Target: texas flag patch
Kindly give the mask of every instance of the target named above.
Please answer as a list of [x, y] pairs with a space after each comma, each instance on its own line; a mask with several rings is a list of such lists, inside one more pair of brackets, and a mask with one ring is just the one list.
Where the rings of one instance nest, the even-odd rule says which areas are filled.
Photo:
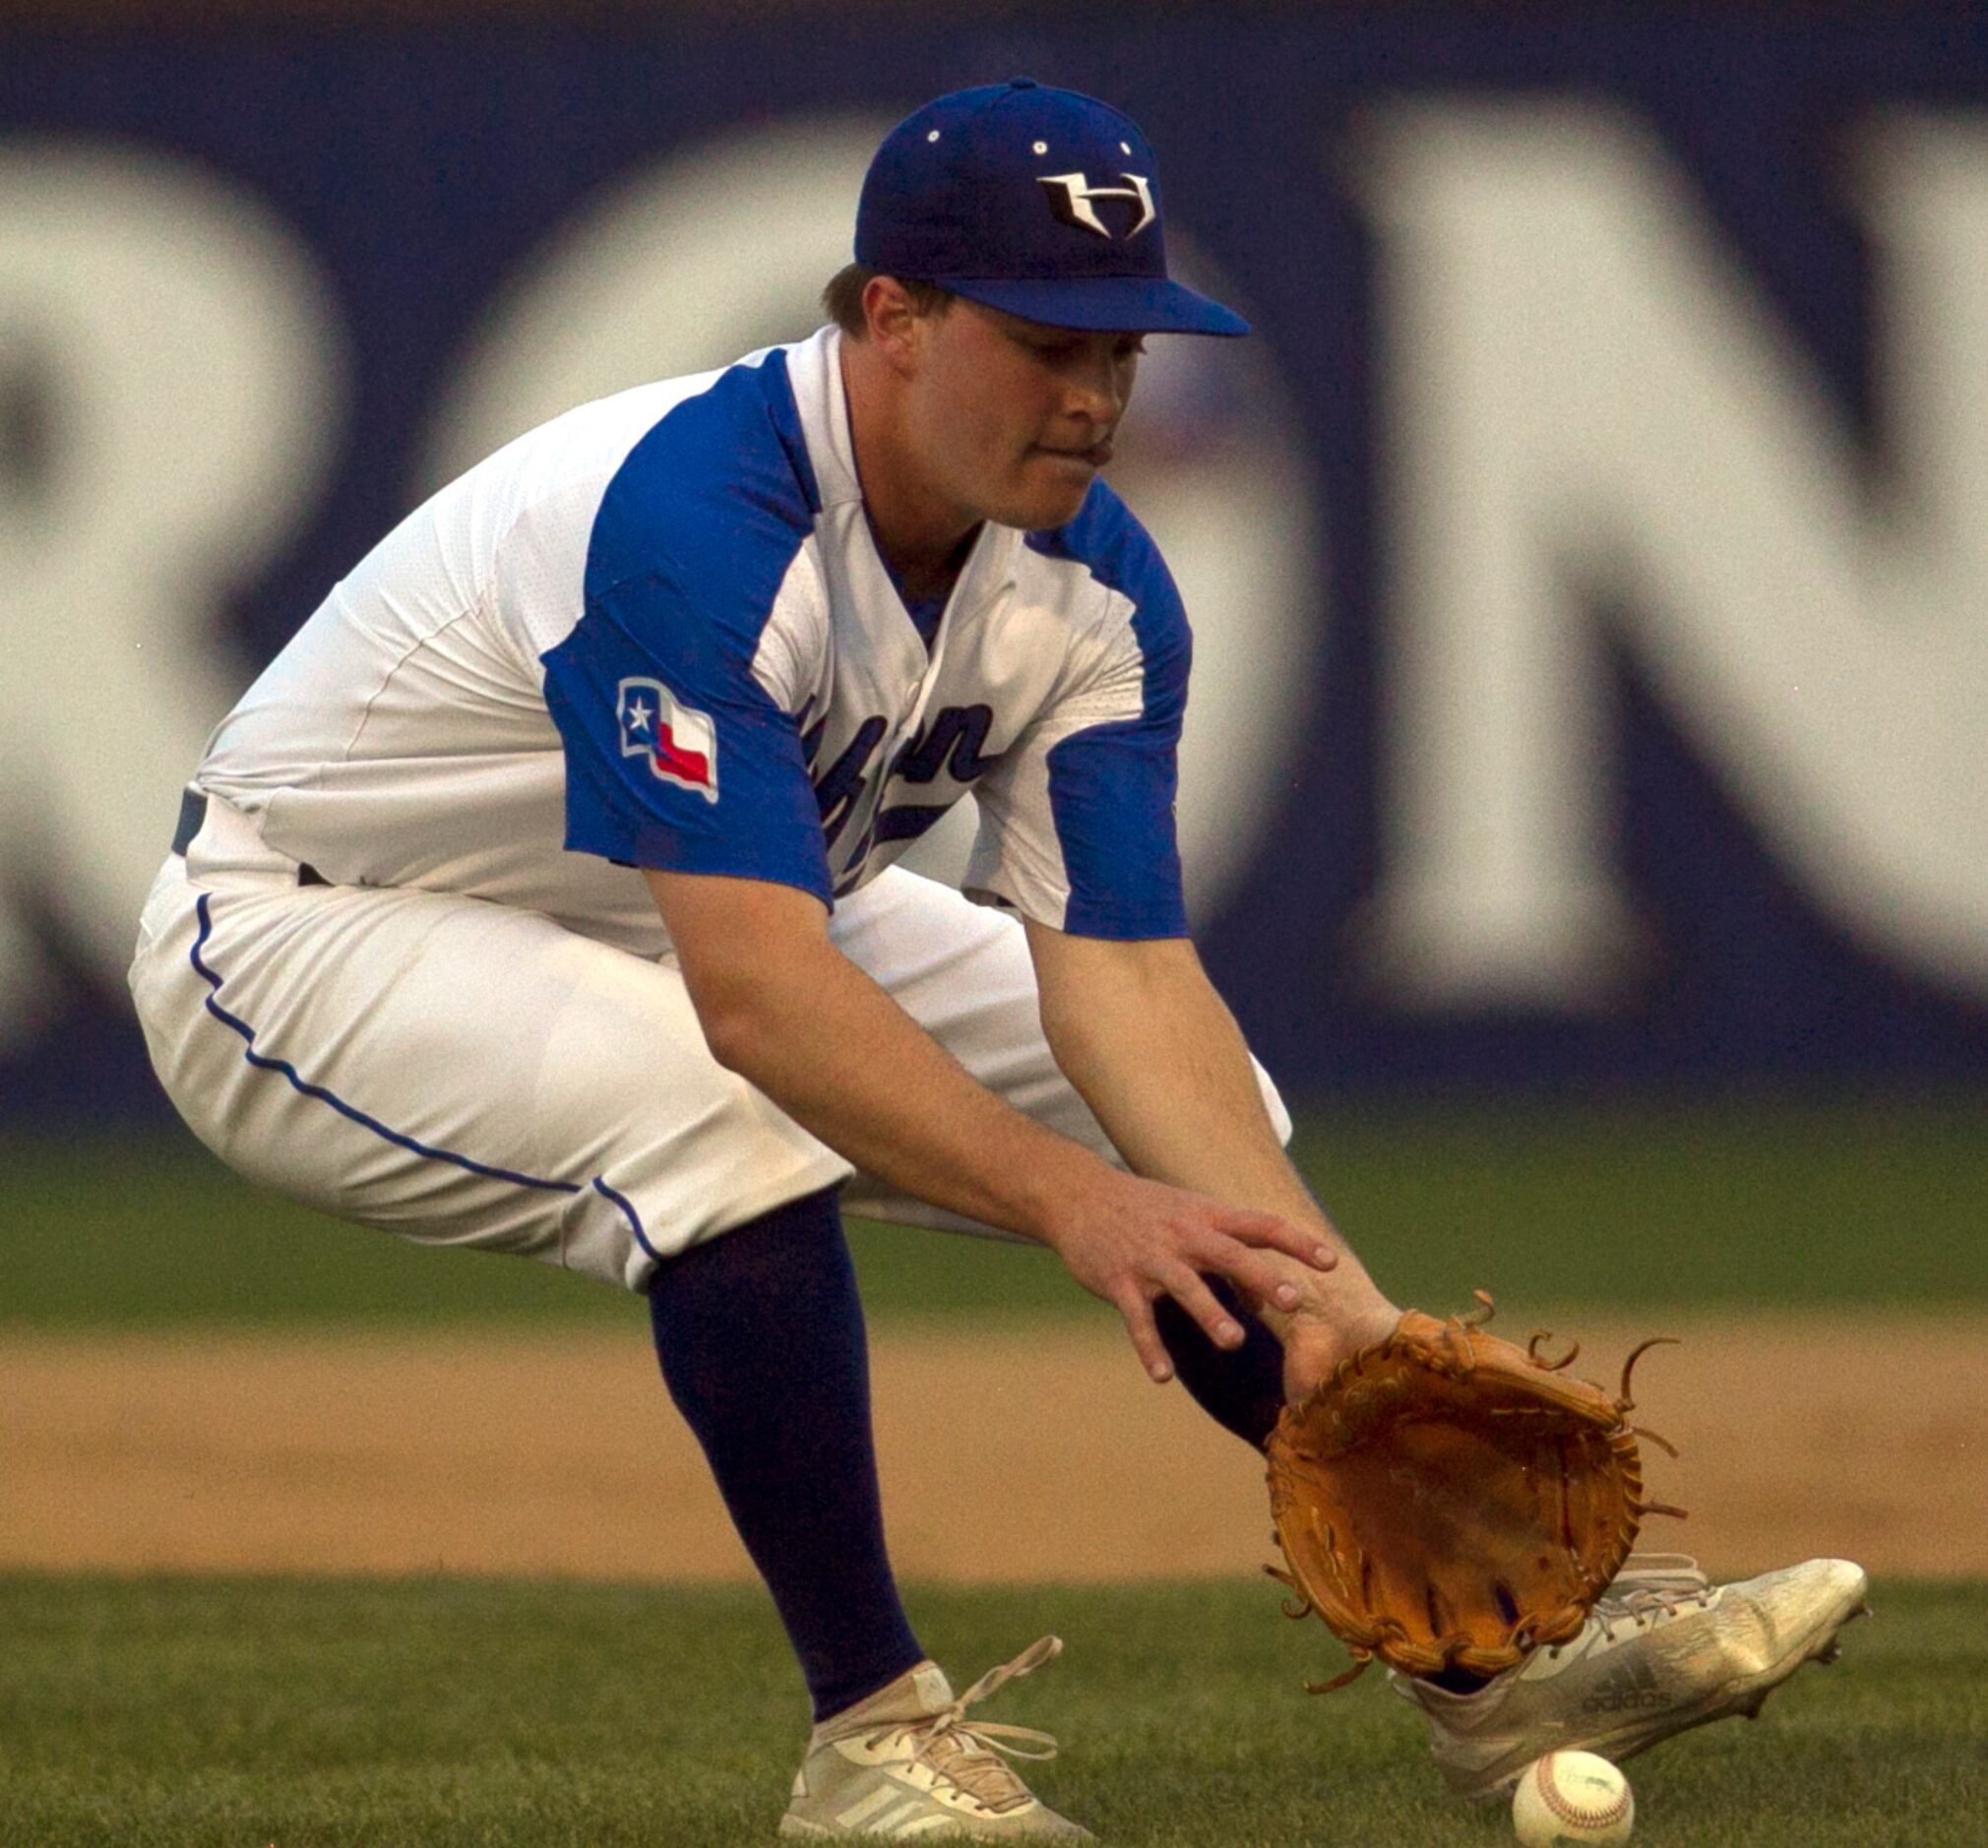
[[617, 701], [621, 755], [644, 758], [657, 779], [699, 792], [710, 802], [717, 800], [716, 741], [714, 723], [709, 714], [680, 703], [658, 680], [627, 677], [619, 682]]

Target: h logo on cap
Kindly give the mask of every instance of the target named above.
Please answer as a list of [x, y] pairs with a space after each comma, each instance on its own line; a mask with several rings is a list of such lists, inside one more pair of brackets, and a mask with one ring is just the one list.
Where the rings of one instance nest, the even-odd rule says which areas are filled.
[[1092, 201], [1104, 199], [1124, 199], [1134, 201], [1140, 210], [1137, 221], [1123, 234], [1128, 241], [1152, 223], [1156, 216], [1148, 177], [1127, 172], [1121, 175], [1129, 184], [1119, 188], [1091, 187], [1082, 171], [1061, 175], [1040, 177], [1039, 183], [1048, 189], [1052, 212], [1058, 220], [1110, 239], [1113, 235], [1097, 214]]

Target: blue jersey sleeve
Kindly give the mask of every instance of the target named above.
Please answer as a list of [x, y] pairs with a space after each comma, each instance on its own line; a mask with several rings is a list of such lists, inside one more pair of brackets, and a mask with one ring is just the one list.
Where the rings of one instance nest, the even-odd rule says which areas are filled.
[[1132, 619], [1135, 661], [1127, 660], [1119, 675], [1129, 690], [1136, 678], [1138, 715], [1086, 726], [1060, 739], [1046, 752], [1049, 807], [1070, 889], [1063, 928], [1074, 934], [1127, 940], [1185, 936], [1188, 930], [1175, 827], [1177, 753], [1188, 688], [1192, 639], [1169, 578], [1163, 595], [1151, 587]]
[[1181, 600], [1155, 546], [1118, 501], [1099, 485], [1077, 522], [1057, 532], [1032, 534], [1026, 543], [1051, 560], [1080, 569], [1113, 595], [1122, 625], [1108, 635], [1088, 670], [1040, 715], [976, 789], [982, 826], [967, 876], [968, 889], [1012, 904], [1032, 918], [1078, 935], [1128, 941], [1185, 936], [1188, 930], [1175, 830], [1178, 746], [1187, 695], [1193, 642]]
[[823, 835], [797, 723], [754, 677], [753, 660], [788, 571], [810, 532], [817, 497], [779, 353], [755, 366], [734, 367], [707, 391], [675, 407], [638, 444], [604, 494], [590, 544], [584, 614], [570, 635], [544, 655], [547, 704], [566, 749], [568, 848], [663, 870], [747, 877], [792, 885], [830, 901], [831, 884]]

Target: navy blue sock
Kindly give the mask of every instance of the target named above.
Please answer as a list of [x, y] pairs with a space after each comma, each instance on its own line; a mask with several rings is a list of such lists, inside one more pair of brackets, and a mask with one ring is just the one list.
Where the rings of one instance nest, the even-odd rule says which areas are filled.
[[832, 1190], [790, 1202], [658, 1266], [649, 1291], [652, 1328], [665, 1384], [704, 1449], [735, 1526], [768, 1585], [800, 1663], [819, 1721], [885, 1686], [925, 1657], [899, 1600], [884, 1538], [871, 1422], [865, 1325], [836, 1196]]
[[1195, 1321], [1169, 1296], [1155, 1302], [1155, 1322], [1181, 1383], [1209, 1415], [1260, 1450], [1265, 1448], [1283, 1404], [1282, 1349], [1274, 1334], [1256, 1317], [1242, 1310], [1232, 1286], [1216, 1275], [1203, 1278], [1246, 1332], [1243, 1347], [1228, 1351], [1214, 1346]]

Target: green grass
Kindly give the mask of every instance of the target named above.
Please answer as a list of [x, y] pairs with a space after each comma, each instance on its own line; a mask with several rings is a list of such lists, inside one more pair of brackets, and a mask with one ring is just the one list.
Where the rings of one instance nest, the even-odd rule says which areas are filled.
[[[1988, 1241], [1980, 1238], [1981, 1201], [1988, 1197], [1988, 1095], [1864, 1106], [1735, 1100], [1688, 1106], [1426, 1106], [1313, 1113], [1300, 1128], [1298, 1160], [1390, 1293], [1431, 1307], [1460, 1304], [1480, 1284], [1517, 1303], [1583, 1307], [1898, 1305], [1988, 1307]], [[40, 1327], [507, 1320], [569, 1323], [628, 1318], [623, 1295], [529, 1263], [415, 1249], [390, 1237], [345, 1227], [248, 1187], [183, 1138], [146, 1141], [14, 1142], [0, 1151], [0, 1320]], [[988, 1241], [867, 1226], [854, 1235], [866, 1299], [879, 1319], [931, 1315], [1103, 1315], [1043, 1253]]]
[[[770, 1843], [805, 1725], [797, 1679], [760, 1592], [459, 1581], [128, 1580], [0, 1576], [0, 1837], [23, 1848], [480, 1845]], [[1054, 1628], [1070, 1645], [1064, 1662], [1000, 1695], [986, 1715], [1049, 1729], [1067, 1751], [1034, 1781], [1111, 1845], [1421, 1844], [1503, 1848], [1512, 1838], [1501, 1814], [1460, 1808], [1442, 1795], [1414, 1717], [1372, 1676], [1341, 1695], [1308, 1699], [1295, 1685], [1334, 1657], [1322, 1628], [1282, 1622], [1272, 1586], [1225, 1582], [1149, 1587], [913, 1591], [926, 1643], [964, 1678]], [[1838, 1668], [1802, 1671], [1755, 1724], [1726, 1723], [1675, 1740], [1634, 1765], [1641, 1848], [1816, 1848], [1980, 1843], [1988, 1790], [1988, 1587], [1922, 1583], [1880, 1586], [1875, 1620], [1853, 1627]]]

